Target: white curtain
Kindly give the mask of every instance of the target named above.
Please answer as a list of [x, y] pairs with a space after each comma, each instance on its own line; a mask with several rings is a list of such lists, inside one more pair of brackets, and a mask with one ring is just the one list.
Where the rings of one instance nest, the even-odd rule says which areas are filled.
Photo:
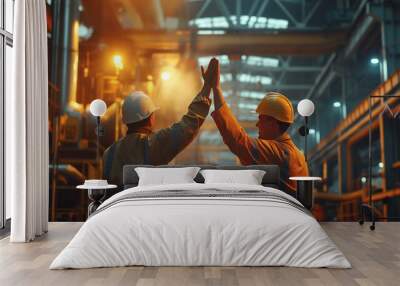
[[14, 65], [11, 97], [6, 98], [6, 187], [11, 189], [11, 233], [10, 242], [28, 242], [48, 231], [48, 225], [48, 120], [48, 85], [47, 42], [46, 9], [45, 0], [17, 0], [15, 4], [14, 33]]

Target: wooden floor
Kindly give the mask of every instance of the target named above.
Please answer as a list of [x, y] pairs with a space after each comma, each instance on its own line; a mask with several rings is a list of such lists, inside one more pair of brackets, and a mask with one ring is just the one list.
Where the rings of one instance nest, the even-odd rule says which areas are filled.
[[82, 223], [50, 223], [49, 233], [43, 237], [31, 243], [25, 244], [10, 244], [7, 237], [0, 241], [0, 286], [35, 285], [69, 286], [82, 285], [138, 285], [142, 286], [165, 285], [169, 286], [188, 285], [225, 285], [229, 286], [240, 285], [335, 285], [400, 285], [400, 223], [378, 223], [374, 233], [369, 230], [368, 225], [360, 226], [356, 223], [322, 223], [323, 227], [350, 261], [354, 267], [348, 270], [328, 269], [311, 269], [280, 267], [133, 267], [78, 270], [48, 270], [49, 264], [68, 242], [80, 227]]

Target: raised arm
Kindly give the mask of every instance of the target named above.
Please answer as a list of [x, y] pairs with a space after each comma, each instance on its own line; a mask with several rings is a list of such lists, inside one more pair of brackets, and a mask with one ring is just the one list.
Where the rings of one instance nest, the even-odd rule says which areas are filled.
[[257, 148], [254, 146], [256, 143], [245, 131], [239, 124], [232, 112], [226, 103], [223, 97], [222, 91], [223, 90], [219, 87], [213, 89], [215, 111], [211, 114], [222, 137], [224, 142], [228, 147], [240, 160], [242, 164], [253, 164], [257, 163], [251, 151], [253, 148], [253, 153], [257, 152]]
[[[224, 142], [232, 152], [240, 159], [241, 163], [246, 165], [251, 164], [256, 164], [266, 159], [265, 155], [271, 147], [269, 144], [264, 143], [262, 147], [260, 145], [261, 143], [259, 139], [251, 138], [240, 125], [225, 101], [219, 80], [219, 66], [215, 71], [214, 77], [217, 79], [213, 80], [215, 84], [212, 89], [214, 98], [214, 112], [211, 114], [222, 137]], [[263, 155], [260, 154], [261, 147], [264, 150]]]
[[211, 74], [216, 67], [217, 61], [216, 59], [212, 59], [206, 72], [204, 71], [203, 66], [201, 69], [204, 80], [204, 84], [201, 90], [188, 107], [188, 112], [184, 115], [180, 121], [172, 125], [171, 127], [163, 129], [150, 136], [146, 152], [148, 152], [149, 163], [155, 165], [166, 164], [170, 161], [188, 145], [190, 144], [198, 133], [200, 128], [208, 114], [211, 103], [211, 101], [209, 97], [211, 92]]

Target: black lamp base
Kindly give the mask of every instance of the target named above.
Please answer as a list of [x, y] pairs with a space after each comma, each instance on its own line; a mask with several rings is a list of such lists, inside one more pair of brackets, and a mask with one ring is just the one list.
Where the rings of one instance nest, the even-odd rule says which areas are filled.
[[88, 207], [88, 217], [94, 212], [96, 211], [103, 201], [106, 195], [106, 189], [88, 189], [88, 196], [91, 201], [91, 202]]
[[313, 181], [311, 180], [298, 180], [297, 183], [297, 189], [296, 196], [297, 200], [301, 202], [308, 210], [311, 210], [313, 206], [314, 202], [313, 185]]

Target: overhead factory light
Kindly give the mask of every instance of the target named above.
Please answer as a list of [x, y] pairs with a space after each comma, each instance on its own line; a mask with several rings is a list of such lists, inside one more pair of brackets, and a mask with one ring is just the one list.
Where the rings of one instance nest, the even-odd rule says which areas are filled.
[[262, 66], [277, 67], [279, 64], [279, 60], [275, 58], [268, 57], [250, 56], [242, 55], [241, 58], [242, 62], [243, 62], [249, 65], [258, 66]]
[[240, 94], [240, 96], [246, 98], [250, 98], [261, 99], [265, 97], [265, 93], [261, 92], [249, 91], [241, 91]]
[[[253, 113], [243, 114], [241, 111], [240, 114], [238, 116], [239, 121], [256, 121], [258, 118], [257, 114], [255, 112]], [[253, 136], [256, 137], [258, 136]]]
[[223, 30], [199, 30], [198, 32], [197, 30], [197, 34], [202, 35], [219, 35], [227, 33]]
[[260, 83], [264, 85], [269, 85], [272, 83], [272, 79], [271, 77], [256, 75], [246, 74], [242, 73], [237, 75], [237, 80], [241, 82], [256, 83]]
[[333, 103], [333, 107], [337, 108], [341, 107], [341, 103], [338, 101], [337, 101]]
[[282, 19], [270, 18], [253, 16], [243, 15], [240, 18], [240, 24], [244, 26], [246, 26], [258, 29], [256, 28], [281, 29], [287, 29], [288, 27], [288, 20]]
[[[288, 29], [288, 20], [262, 17], [243, 15], [239, 16], [239, 26], [258, 29]], [[195, 26], [199, 28], [229, 28], [231, 21], [234, 25], [238, 25], [236, 15], [231, 15], [229, 18], [230, 21], [228, 22], [227, 18], [222, 16], [214, 17], [206, 17], [189, 20], [189, 26]]]
[[221, 16], [217, 17], [207, 17], [194, 19], [189, 21], [189, 25], [192, 26], [196, 26], [199, 28], [228, 28], [229, 26], [229, 24], [225, 17]]
[[232, 81], [232, 74], [228, 73], [226, 74], [221, 74], [220, 77], [220, 81], [221, 83], [226, 82]]
[[[206, 68], [210, 61], [213, 57], [211, 56], [206, 56], [204, 57], [198, 57], [198, 61], [199, 65], [200, 65]], [[230, 61], [228, 55], [218, 55], [214, 57], [219, 60], [220, 65], [226, 65], [230, 63]]]
[[256, 109], [258, 105], [256, 104], [243, 103], [239, 103], [238, 106], [240, 108], [247, 109], [256, 110]]
[[380, 62], [378, 58], [375, 57], [370, 59], [370, 63], [375, 65], [378, 64], [380, 63], [378, 62]]

